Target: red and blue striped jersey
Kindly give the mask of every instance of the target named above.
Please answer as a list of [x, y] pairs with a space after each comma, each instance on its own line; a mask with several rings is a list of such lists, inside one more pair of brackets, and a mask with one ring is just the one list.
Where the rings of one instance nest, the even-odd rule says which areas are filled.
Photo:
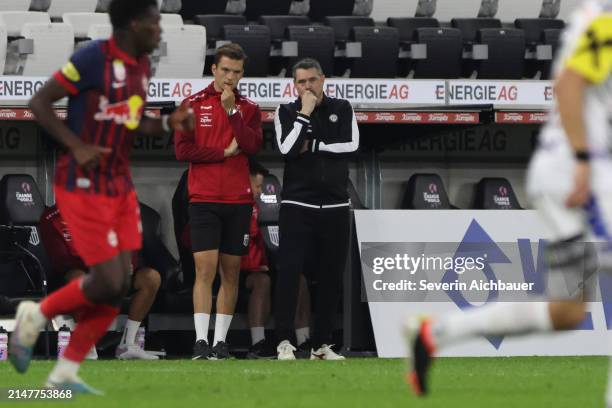
[[54, 78], [70, 93], [68, 104], [67, 126], [86, 143], [112, 148], [112, 152], [104, 157], [99, 166], [95, 170], [86, 171], [78, 165], [73, 155], [68, 151], [62, 152], [57, 161], [55, 180], [55, 185], [70, 191], [80, 190], [95, 194], [114, 196], [125, 194], [131, 191], [133, 187], [129, 165], [129, 156], [133, 143], [133, 138], [138, 127], [144, 111], [149, 79], [151, 75], [149, 58], [145, 55], [137, 60], [118, 48], [113, 38], [105, 41], [96, 41], [74, 53], [69, 62], [54, 74]]

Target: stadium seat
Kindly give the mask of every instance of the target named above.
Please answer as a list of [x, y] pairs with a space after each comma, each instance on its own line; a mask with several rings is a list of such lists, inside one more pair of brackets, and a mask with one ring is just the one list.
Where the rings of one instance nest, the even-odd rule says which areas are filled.
[[525, 60], [525, 44], [524, 35], [521, 30], [513, 29], [493, 29], [482, 29], [478, 31], [477, 43], [488, 46], [488, 58], [477, 61], [476, 70], [478, 79], [522, 79], [524, 74]]
[[533, 18], [529, 19], [525, 18], [515, 19], [515, 27], [524, 30], [526, 45], [532, 47], [541, 44], [543, 32], [547, 29], [561, 29], [565, 28], [565, 24], [563, 20], [553, 19]]
[[25, 55], [25, 58], [20, 58], [18, 73], [25, 76], [49, 76], [63, 65], [70, 57], [74, 48], [74, 33], [72, 28], [69, 24], [63, 23], [27, 23], [23, 25], [22, 36], [33, 41], [33, 53]]
[[416, 43], [425, 45], [427, 50], [426, 58], [415, 60], [413, 70], [410, 75], [415, 78], [428, 79], [451, 79], [460, 77], [462, 69], [462, 55], [463, 47], [461, 33], [459, 30], [452, 28], [417, 28]]
[[6, 60], [6, 54], [8, 41], [7, 40], [7, 31], [5, 26], [1, 24], [0, 25], [0, 74], [4, 73], [4, 69]]
[[244, 14], [248, 21], [257, 21], [261, 16], [274, 15], [288, 15], [291, 7], [292, 0], [268, 0], [264, 1], [258, 0], [246, 0], [246, 9]]
[[[262, 234], [268, 253], [274, 255], [277, 253], [279, 241], [279, 234], [278, 229], [281, 198], [281, 186], [280, 182], [276, 176], [270, 174], [265, 176], [262, 186], [262, 193], [256, 201], [259, 208], [259, 223]], [[272, 265], [275, 260], [271, 260]]]
[[224, 36], [223, 27], [226, 25], [246, 25], [247, 22], [244, 16], [234, 15], [220, 15], [198, 15], [194, 17], [194, 23], [206, 27], [208, 47], [213, 49], [216, 48], [216, 42], [220, 40], [224, 40]]
[[245, 76], [258, 77], [265, 77], [269, 74], [271, 44], [270, 29], [262, 25], [228, 25], [224, 26], [224, 39], [239, 44], [244, 50], [248, 57], [245, 69]]
[[562, 0], [559, 14], [555, 17], [566, 21], [568, 21], [569, 20], [572, 13], [580, 4], [583, 0]]
[[6, 26], [8, 37], [21, 37], [23, 25], [26, 23], [50, 23], [51, 21], [48, 13], [42, 12], [0, 12], [0, 23]]
[[420, 17], [429, 18], [433, 18], [436, 10], [437, 0], [408, 0], [407, 3], [416, 3], [416, 10], [414, 14], [415, 17]]
[[552, 53], [552, 59], [548, 61], [543, 61], [540, 67], [542, 75], [540, 79], [551, 79], [553, 75], [552, 68], [553, 70], [553, 61], [555, 61], [561, 42], [561, 38], [563, 30], [559, 29], [545, 29], [542, 34], [542, 44], [551, 46]]
[[355, 5], [355, 0], [310, 0], [310, 5], [309, 16], [312, 21], [322, 21], [325, 17], [334, 16], [348, 16], [352, 15]]
[[180, 13], [184, 20], [192, 20], [196, 15], [215, 14], [224, 14], [227, 7], [228, 0], [208, 0], [204, 1], [200, 0], [182, 0], [182, 7]]
[[503, 210], [522, 209], [519, 203], [513, 188], [508, 180], [504, 178], [484, 178], [477, 182], [473, 208], [475, 209], [494, 210]]
[[165, 45], [165, 55], [161, 55], [158, 62], [155, 67], [155, 76], [163, 78], [201, 78], [204, 71], [204, 67], [206, 52], [206, 31], [204, 27], [197, 25], [186, 25], [182, 26], [165, 26], [162, 33], [162, 40]]
[[436, 9], [434, 16], [440, 21], [449, 21], [454, 18], [474, 18], [478, 16], [482, 4], [482, 0], [463, 0], [459, 1], [455, 0], [437, 0]]
[[[387, 25], [397, 29], [399, 34], [400, 48], [400, 55], [398, 67], [398, 75], [405, 78], [413, 69], [413, 60], [419, 57], [413, 51], [413, 45], [416, 45], [416, 30], [419, 28], [435, 28], [439, 27], [438, 19], [426, 17], [412, 17], [398, 18], [392, 17], [387, 19]], [[426, 56], [426, 48], [425, 53]]]
[[52, 0], [49, 8], [47, 12], [53, 20], [60, 20], [64, 13], [72, 13], [76, 12], [91, 13], [95, 12], [97, 4], [97, 0]]
[[51, 0], [31, 0], [30, 6], [29, 9], [31, 11], [45, 11], [45, 12], [49, 9], [51, 2]]
[[289, 41], [296, 41], [298, 44], [298, 57], [289, 60], [289, 69], [301, 59], [309, 57], [316, 59], [320, 63], [325, 75], [331, 77], [334, 72], [334, 58], [335, 42], [333, 29], [325, 26], [290, 26], [287, 28]]
[[[549, 19], [555, 19], [559, 15], [561, 8], [561, 0], [543, 0], [542, 7], [539, 17]], [[565, 0], [564, 3], [568, 3]]]
[[259, 24], [269, 27], [272, 41], [275, 42], [279, 42], [287, 39], [287, 27], [292, 26], [306, 26], [310, 24], [310, 20], [305, 16], [279, 15], [265, 15], [259, 17]]
[[75, 39], [89, 38], [89, 30], [91, 26], [95, 24], [100, 25], [110, 25], [110, 19], [107, 13], [71, 13], [63, 13], [63, 22], [72, 26], [74, 33]]
[[32, 176], [25, 174], [6, 174], [0, 181], [0, 294], [14, 297], [46, 293], [46, 278], [49, 267], [49, 261], [44, 247], [41, 243], [39, 230], [37, 226], [45, 206], [42, 196]]
[[0, 11], [28, 11], [29, 9], [31, 0], [4, 0], [0, 2]]
[[289, 13], [289, 14], [294, 15], [308, 15], [310, 7], [310, 1], [308, 0], [293, 0]]
[[324, 19], [325, 24], [333, 29], [336, 43], [345, 43], [351, 40], [351, 30], [355, 27], [371, 27], [375, 26], [374, 20], [370, 17], [352, 16], [331, 16]]
[[[528, 1], [506, 0], [500, 0], [498, 10], [496, 17], [506, 24], [512, 22], [517, 18], [537, 18], [540, 14], [542, 10], [542, 1]], [[564, 2], [568, 0], [563, 0]]]
[[109, 24], [94, 24], [89, 27], [87, 37], [93, 40], [104, 40], [109, 39], [112, 35], [112, 26]]
[[477, 39], [477, 34], [480, 29], [491, 28], [502, 28], [502, 24], [500, 20], [493, 18], [452, 18], [451, 23], [452, 27], [459, 29], [461, 32], [464, 46], [468, 46], [474, 44]]
[[[562, 20], [554, 19], [535, 18], [533, 19], [515, 19], [515, 27], [524, 31], [527, 50], [526, 57], [526, 69], [525, 76], [529, 78], [548, 78], [551, 70], [553, 58], [558, 45], [560, 33], [564, 28], [565, 24]], [[544, 38], [546, 30], [553, 30], [546, 39]]]
[[162, 13], [161, 15], [161, 19], [160, 24], [163, 30], [167, 29], [165, 28], [167, 27], [179, 27], [184, 25], [183, 19], [182, 18], [179, 14], [167, 13]]
[[163, 0], [163, 1], [160, 6], [160, 12], [166, 14], [172, 13], [174, 14], [179, 13], [182, 7], [182, 0]]
[[418, 173], [411, 176], [408, 182], [405, 194], [402, 202], [401, 209], [450, 209], [454, 207], [450, 203], [446, 189], [439, 175], [433, 174]]
[[399, 38], [398, 29], [391, 27], [353, 27], [353, 41], [361, 43], [361, 47], [362, 53], [361, 58], [356, 58], [352, 60], [351, 73], [351, 77], [358, 78], [395, 78], [397, 75], [397, 71], [399, 47]]

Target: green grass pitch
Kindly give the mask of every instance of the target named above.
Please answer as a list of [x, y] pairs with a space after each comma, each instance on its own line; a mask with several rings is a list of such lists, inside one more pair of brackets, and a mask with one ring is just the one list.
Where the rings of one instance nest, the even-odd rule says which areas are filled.
[[[256, 407], [366, 407], [370, 408], [397, 407], [450, 407], [454, 408], [505, 407], [602, 407], [608, 360], [602, 357], [561, 357], [555, 358], [531, 357], [527, 358], [444, 358], [436, 361], [432, 374], [432, 394], [423, 400], [413, 397], [404, 381], [404, 361], [396, 359], [350, 359], [344, 362], [300, 361], [293, 362], [232, 360], [220, 361], [165, 360], [152, 362], [134, 361], [98, 361], [85, 363], [79, 373], [89, 384], [106, 392], [105, 397], [81, 396], [69, 403], [47, 402], [10, 404], [0, 401], [0, 406], [35, 407], [47, 406], [92, 407], [132, 407], [136, 408], [169, 407], [237, 407], [241, 408]], [[0, 363], [0, 387], [40, 387], [54, 363], [49, 361], [34, 361], [27, 375], [17, 374], [7, 362]]]

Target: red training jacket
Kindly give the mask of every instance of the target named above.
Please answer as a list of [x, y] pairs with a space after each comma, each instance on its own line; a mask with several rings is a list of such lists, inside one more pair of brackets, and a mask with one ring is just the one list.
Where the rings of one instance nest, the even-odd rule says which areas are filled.
[[[176, 158], [181, 161], [190, 161], [188, 181], [189, 202], [243, 203], [251, 203], [253, 199], [250, 186], [248, 163], [248, 155], [255, 155], [262, 146], [261, 112], [259, 106], [235, 91], [237, 113], [229, 117], [221, 102], [221, 93], [216, 91], [212, 82], [208, 87], [183, 101], [193, 109], [196, 123], [193, 132], [176, 132], [174, 138]], [[224, 159], [224, 150], [231, 142], [235, 137], [242, 153]]]

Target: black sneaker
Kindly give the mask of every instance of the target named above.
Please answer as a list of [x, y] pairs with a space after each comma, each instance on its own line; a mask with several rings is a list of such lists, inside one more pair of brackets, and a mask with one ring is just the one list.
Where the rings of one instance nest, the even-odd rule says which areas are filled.
[[264, 338], [263, 340], [251, 346], [246, 356], [246, 359], [271, 359], [276, 357], [276, 353], [271, 348]]
[[212, 353], [212, 351], [209, 345], [206, 340], [198, 340], [194, 345], [193, 349], [193, 353], [192, 360], [204, 359], [208, 359]]
[[229, 359], [232, 357], [229, 352], [229, 348], [227, 343], [222, 341], [219, 341], [212, 349], [212, 351], [208, 358], [210, 360], [218, 360]]
[[431, 332], [431, 321], [427, 319], [420, 321], [411, 318], [407, 323], [405, 329], [405, 334], [408, 345], [409, 352], [407, 381], [411, 386], [414, 392], [418, 396], [425, 396], [428, 392], [428, 373], [432, 363], [436, 349]]
[[310, 357], [311, 350], [312, 346], [310, 339], [308, 339], [299, 345], [298, 344], [297, 351], [294, 353], [297, 359], [309, 359]]

